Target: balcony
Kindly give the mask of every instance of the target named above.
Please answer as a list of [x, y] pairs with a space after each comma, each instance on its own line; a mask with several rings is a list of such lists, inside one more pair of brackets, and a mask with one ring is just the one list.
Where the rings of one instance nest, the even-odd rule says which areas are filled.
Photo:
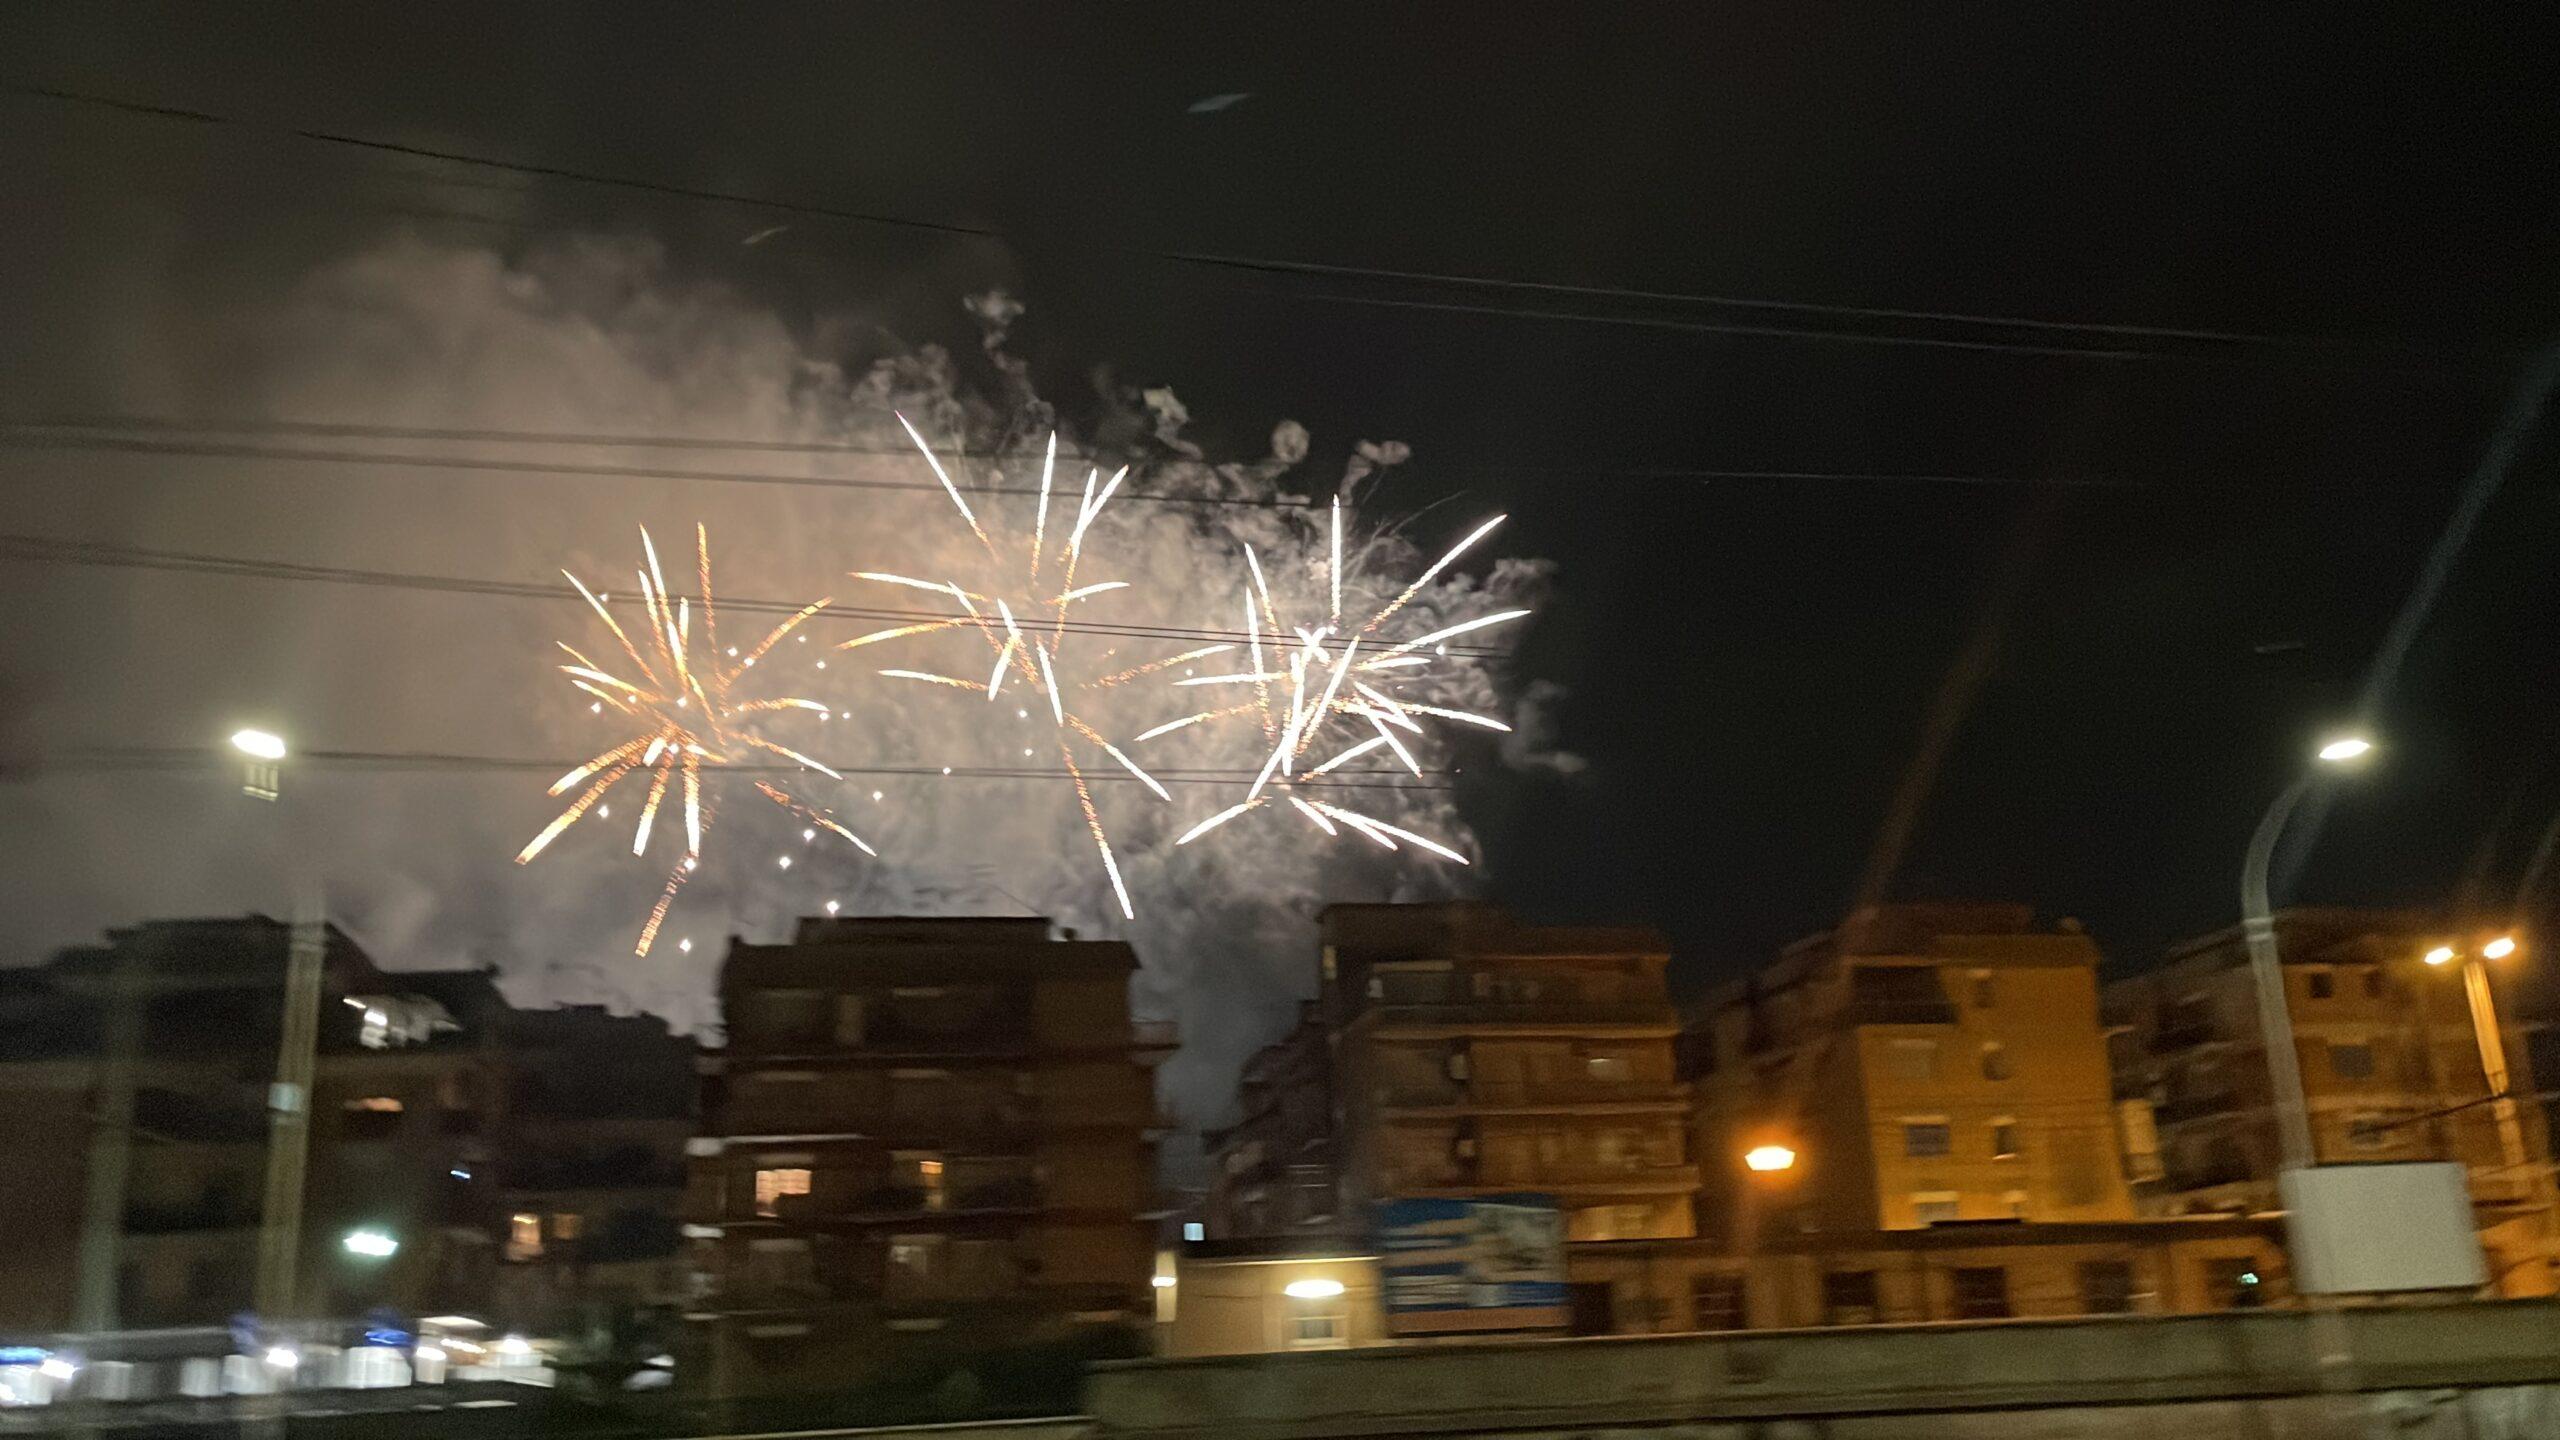
[[1381, 1087], [1374, 1092], [1374, 1103], [1384, 1111], [1459, 1112], [1481, 1110], [1595, 1107], [1613, 1105], [1681, 1105], [1687, 1097], [1687, 1087], [1678, 1083], [1580, 1080], [1551, 1082], [1478, 1080], [1464, 1085]]
[[1642, 1026], [1676, 1030], [1676, 1014], [1667, 1003], [1591, 1003], [1575, 1001], [1432, 1001], [1428, 1002], [1371, 1001], [1364, 1007], [1382, 1026], [1467, 1028], [1482, 1026]]
[[2164, 1024], [2153, 1032], [2149, 1042], [2149, 1049], [2156, 1053], [2172, 1053], [2200, 1047], [2220, 1038], [2208, 1020], [2188, 1020]]
[[1851, 1026], [1952, 1025], [1957, 1021], [1956, 1009], [1949, 1000], [1920, 998], [1896, 999], [1860, 998], [1850, 1002], [1845, 1011], [1846, 1021]]
[[1530, 1192], [1553, 1191], [1595, 1194], [1685, 1194], [1699, 1189], [1698, 1167], [1687, 1163], [1607, 1166], [1595, 1163], [1569, 1163], [1525, 1168], [1457, 1164], [1406, 1169], [1388, 1174], [1388, 1189], [1393, 1192], [1440, 1191]]
[[2172, 1124], [2208, 1116], [2232, 1113], [2240, 1109], [2242, 1102], [2236, 1094], [2227, 1092], [2209, 1094], [2177, 1096], [2155, 1107], [2154, 1113], [2157, 1123]]

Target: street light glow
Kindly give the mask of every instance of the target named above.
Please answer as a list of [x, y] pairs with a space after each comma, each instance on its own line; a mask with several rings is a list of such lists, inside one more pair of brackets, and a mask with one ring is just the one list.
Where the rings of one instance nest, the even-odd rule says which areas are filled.
[[2440, 945], [2427, 951], [2423, 957], [2424, 963], [2430, 966], [2439, 967], [2449, 963], [2456, 958], [2456, 952], [2449, 946]]
[[342, 1241], [343, 1248], [351, 1254], [371, 1258], [387, 1258], [398, 1251], [399, 1242], [390, 1235], [370, 1229], [360, 1229], [347, 1234]]
[[278, 1369], [291, 1370], [297, 1367], [300, 1359], [297, 1351], [287, 1346], [276, 1346], [267, 1350], [264, 1355], [265, 1362]]
[[2317, 752], [2317, 758], [2325, 762], [2335, 764], [2357, 759], [2371, 752], [2374, 747], [2370, 740], [2361, 736], [2344, 736], [2330, 741], [2322, 745]]
[[1318, 1278], [1293, 1281], [1284, 1286], [1284, 1293], [1292, 1299], [1320, 1299], [1336, 1297], [1344, 1293], [1344, 1285], [1338, 1280]]
[[287, 755], [287, 745], [283, 738], [270, 732], [254, 728], [243, 728], [230, 736], [230, 743], [239, 751], [254, 758], [270, 761], [280, 761]]
[[1756, 1172], [1774, 1172], [1791, 1169], [1797, 1158], [1794, 1150], [1782, 1145], [1770, 1144], [1756, 1147], [1746, 1152], [1743, 1158], [1747, 1168]]
[[2493, 960], [2503, 959], [2514, 953], [2517, 948], [2517, 941], [2511, 936], [2501, 936], [2488, 942], [2482, 949], [2482, 953], [2485, 958]]

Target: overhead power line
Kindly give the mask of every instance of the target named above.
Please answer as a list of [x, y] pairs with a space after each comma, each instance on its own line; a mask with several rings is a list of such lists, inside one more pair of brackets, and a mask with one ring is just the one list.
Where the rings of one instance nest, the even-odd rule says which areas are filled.
[[[2185, 327], [1637, 289], [1121, 245], [1115, 250], [1172, 264], [1234, 272], [1608, 301], [1626, 304], [1823, 317], [1871, 324], [1878, 321], [2094, 337], [2094, 345], [1743, 322], [1713, 322], [1672, 315], [1607, 314], [1293, 291], [1291, 298], [1407, 309], [1857, 344], [1995, 351], [2113, 361], [2162, 359], [2227, 360], [2235, 357], [2210, 351], [2138, 348], [2120, 343], [2136, 339], [2301, 355], [2313, 349], [2373, 351], [2377, 347], [2317, 338], [2206, 327]], [[994, 227], [830, 205], [387, 141], [337, 131], [248, 121], [227, 115], [35, 85], [10, 87], [21, 95], [155, 119], [276, 135], [357, 151], [928, 235], [1014, 242]]]
[[[415, 572], [400, 572], [166, 550], [99, 541], [68, 540], [27, 534], [0, 533], [0, 557], [43, 563], [229, 576], [241, 578], [340, 584], [421, 591], [586, 603], [572, 586]], [[1245, 631], [1123, 624], [1073, 619], [1063, 622], [1066, 632], [1118, 638], [1244, 644], [1252, 638]], [[816, 611], [813, 617], [897, 624], [970, 619], [965, 613], [831, 604]], [[747, 597], [718, 597], [718, 606], [731, 611], [789, 615], [805, 609], [805, 602]], [[1511, 652], [1490, 647], [1449, 644], [1448, 655], [1482, 659], [1504, 659]], [[677, 593], [670, 598], [699, 600], [699, 596]]]

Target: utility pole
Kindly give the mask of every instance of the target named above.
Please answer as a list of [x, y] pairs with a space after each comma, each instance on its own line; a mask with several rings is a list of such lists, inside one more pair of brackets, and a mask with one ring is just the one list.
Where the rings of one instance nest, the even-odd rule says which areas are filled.
[[269, 1093], [270, 1130], [254, 1301], [256, 1313], [270, 1320], [291, 1315], [296, 1307], [296, 1268], [301, 1238], [318, 1015], [326, 947], [326, 928], [317, 894], [307, 890], [298, 900], [289, 938], [276, 1076]]
[[132, 1152], [137, 1066], [143, 1007], [142, 965], [133, 939], [118, 945], [110, 968], [104, 1004], [105, 1036], [100, 1070], [90, 1098], [90, 1129], [73, 1324], [77, 1330], [95, 1334], [117, 1328], [120, 1256]]

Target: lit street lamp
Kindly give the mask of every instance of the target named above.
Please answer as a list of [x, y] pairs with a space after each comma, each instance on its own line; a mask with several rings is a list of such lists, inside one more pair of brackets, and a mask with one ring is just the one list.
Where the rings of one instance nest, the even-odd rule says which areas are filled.
[[370, 1229], [360, 1229], [347, 1234], [342, 1241], [342, 1246], [350, 1254], [371, 1259], [385, 1259], [396, 1253], [399, 1248], [399, 1241], [388, 1234]]
[[273, 802], [279, 796], [280, 765], [288, 753], [288, 746], [281, 736], [263, 729], [243, 728], [231, 734], [230, 743], [245, 759], [243, 791], [252, 797]]
[[1750, 1170], [1763, 1173], [1784, 1171], [1793, 1168], [1797, 1158], [1796, 1151], [1783, 1145], [1765, 1144], [1751, 1149], [1743, 1155], [1744, 1165]]
[[[2305, 1093], [2283, 981], [2268, 888], [2268, 872], [2275, 846], [2294, 810], [2323, 775], [2318, 769], [2306, 768], [2275, 798], [2261, 819], [2245, 857], [2241, 885], [2243, 929], [2251, 963], [2281, 1145], [2283, 1169], [2304, 1169], [2317, 1163]], [[2374, 743], [2362, 735], [2345, 735], [2322, 744], [2315, 754], [2323, 766], [2347, 766], [2370, 755]]]

